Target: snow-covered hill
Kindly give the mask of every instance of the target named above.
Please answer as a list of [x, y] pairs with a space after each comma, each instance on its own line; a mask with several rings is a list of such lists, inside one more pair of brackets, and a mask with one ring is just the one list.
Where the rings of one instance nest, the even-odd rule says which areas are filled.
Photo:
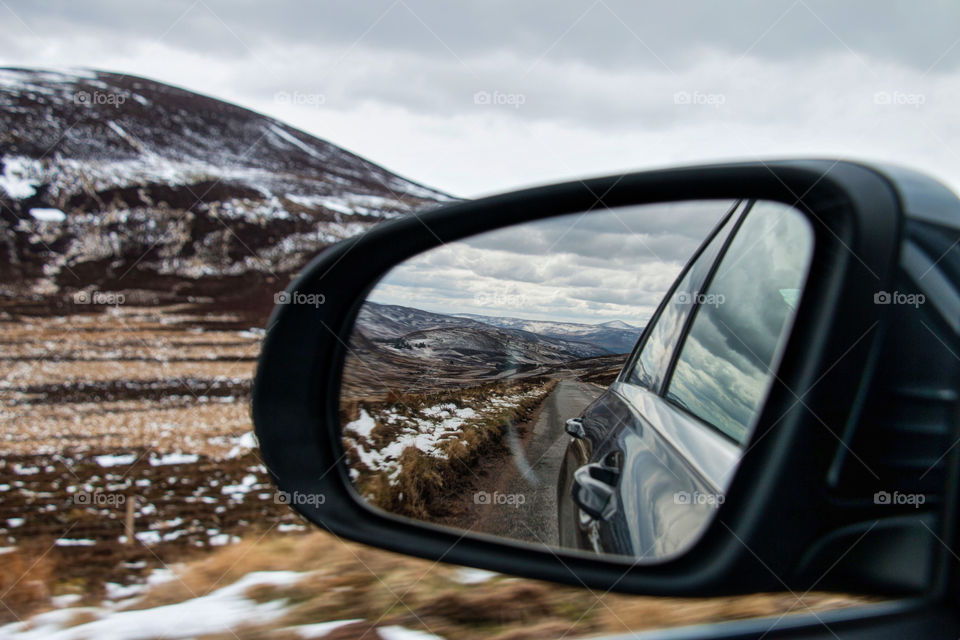
[[[365, 338], [380, 341], [392, 341], [407, 348], [411, 345], [430, 344], [431, 349], [413, 349], [419, 357], [429, 358], [452, 349], [463, 350], [472, 354], [487, 353], [493, 361], [509, 358], [508, 353], [529, 354], [532, 362], [543, 363], [552, 361], [561, 353], [560, 361], [611, 354], [609, 350], [595, 342], [572, 335], [563, 337], [537, 331], [540, 324], [550, 325], [550, 323], [529, 323], [531, 328], [515, 327], [501, 325], [484, 316], [473, 316], [487, 321], [476, 320], [470, 317], [441, 314], [399, 305], [385, 305], [367, 301], [360, 310], [356, 324]], [[595, 333], [606, 335], [604, 331], [598, 329]], [[589, 338], [594, 334], [583, 332]]]
[[362, 231], [380, 221], [452, 199], [447, 195], [401, 177], [332, 144], [257, 113], [209, 97], [142, 78], [96, 71], [57, 72], [22, 69], [0, 69], [0, 267], [4, 274], [1, 293], [69, 304], [77, 292], [126, 291], [131, 296], [177, 301], [207, 298], [226, 304], [272, 297], [306, 261], [327, 245]]
[[616, 320], [598, 324], [590, 324], [533, 320], [508, 317], [497, 317], [473, 314], [457, 314], [457, 317], [468, 319], [503, 328], [525, 331], [543, 336], [586, 343], [598, 346], [610, 353], [629, 353], [642, 333], [642, 327], [635, 327], [622, 321]]
[[435, 313], [411, 307], [381, 304], [368, 301], [361, 307], [356, 323], [366, 337], [373, 339], [383, 339], [398, 338], [415, 331], [449, 327], [486, 327], [485, 323], [461, 317]]

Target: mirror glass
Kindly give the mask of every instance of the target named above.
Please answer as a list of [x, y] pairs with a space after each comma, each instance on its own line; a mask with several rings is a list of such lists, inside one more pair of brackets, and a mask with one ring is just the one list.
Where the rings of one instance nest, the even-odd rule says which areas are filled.
[[656, 562], [684, 552], [697, 538], [719, 508], [771, 385], [803, 291], [815, 241], [806, 216], [781, 202], [698, 200], [596, 210], [515, 225], [431, 249], [395, 267], [373, 289], [358, 314], [345, 359], [340, 411], [344, 459], [357, 492], [371, 505], [394, 514], [478, 534]]

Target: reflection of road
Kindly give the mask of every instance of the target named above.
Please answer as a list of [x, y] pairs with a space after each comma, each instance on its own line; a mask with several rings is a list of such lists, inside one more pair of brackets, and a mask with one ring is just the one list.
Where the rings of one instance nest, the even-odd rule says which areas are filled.
[[[544, 401], [531, 431], [522, 439], [514, 433], [507, 435], [512, 455], [489, 470], [474, 484], [477, 492], [483, 491], [489, 494], [489, 504], [470, 504], [464, 522], [447, 522], [451, 525], [515, 539], [558, 545], [556, 490], [557, 479], [569, 438], [564, 430], [564, 423], [569, 418], [579, 416], [585, 407], [603, 392], [600, 387], [570, 379], [560, 380], [556, 388]], [[469, 496], [470, 503], [474, 502], [474, 494]]]

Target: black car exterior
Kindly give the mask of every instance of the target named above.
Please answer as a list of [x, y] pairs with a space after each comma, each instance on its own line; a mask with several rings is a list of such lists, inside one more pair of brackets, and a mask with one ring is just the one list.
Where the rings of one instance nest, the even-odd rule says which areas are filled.
[[615, 382], [579, 416], [567, 422], [567, 431], [572, 435], [558, 479], [559, 530], [561, 546], [660, 560], [680, 553], [692, 543], [720, 505], [741, 455], [741, 449], [774, 375], [778, 355], [789, 334], [797, 302], [802, 292], [812, 250], [812, 237], [803, 216], [784, 205], [746, 199], [735, 203], [695, 254], [664, 299]]

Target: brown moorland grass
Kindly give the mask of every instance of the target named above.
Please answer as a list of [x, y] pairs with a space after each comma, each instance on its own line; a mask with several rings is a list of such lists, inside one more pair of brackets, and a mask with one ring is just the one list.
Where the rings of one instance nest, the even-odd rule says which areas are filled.
[[25, 544], [0, 555], [0, 604], [0, 622], [10, 622], [23, 618], [48, 607], [55, 579], [53, 562], [42, 546], [34, 544]]
[[153, 607], [189, 599], [227, 585], [254, 570], [300, 571], [305, 577], [290, 586], [252, 586], [245, 595], [258, 602], [286, 601], [288, 611], [282, 619], [269, 625], [243, 627], [238, 638], [283, 637], [272, 633], [294, 626], [336, 620], [360, 619], [366, 621], [331, 637], [358, 638], [374, 626], [398, 625], [431, 633], [452, 640], [519, 640], [566, 635], [572, 637], [604, 633], [625, 633], [639, 630], [795, 613], [816, 612], [868, 603], [871, 599], [833, 594], [811, 593], [799, 598], [789, 594], [768, 594], [704, 599], [655, 598], [592, 593], [576, 588], [498, 575], [479, 584], [463, 584], [461, 568], [402, 556], [347, 542], [327, 533], [318, 532], [296, 537], [269, 536], [258, 542], [247, 540], [182, 567], [178, 579], [150, 590], [136, 608]]
[[[80, 313], [55, 317], [0, 317], [0, 418], [7, 427], [2, 445], [6, 457], [36, 455], [39, 449], [63, 453], [72, 447], [102, 454], [107, 446], [126, 451], [148, 448], [160, 453], [179, 451], [222, 456], [234, 446], [233, 438], [250, 430], [248, 396], [237, 391], [236, 379], [248, 380], [254, 367], [248, 357], [260, 340], [240, 318], [196, 313], [189, 305], [178, 308], [117, 308], [108, 313]], [[801, 602], [784, 593], [697, 600], [602, 595], [598, 600], [584, 590], [500, 576], [473, 586], [462, 583], [458, 568], [401, 556], [342, 541], [328, 533], [278, 534], [265, 536], [245, 530], [242, 543], [175, 554], [156, 548], [131, 547], [156, 566], [157, 562], [186, 562], [176, 570], [180, 579], [151, 588], [137, 608], [179, 602], [227, 585], [254, 570], [290, 570], [306, 572], [300, 583], [281, 588], [253, 587], [247, 595], [261, 601], [284, 597], [291, 603], [285, 619], [269, 625], [246, 625], [219, 637], [235, 639], [302, 637], [284, 626], [358, 617], [365, 621], [333, 631], [328, 638], [378, 639], [374, 626], [393, 624], [435, 633], [446, 638], [510, 640], [609, 633], [794, 612], [821, 611], [863, 603], [866, 599], [834, 594], [807, 594]], [[104, 552], [100, 534], [116, 537], [111, 519], [97, 519], [95, 529], [82, 531], [57, 521], [43, 539], [23, 533], [31, 522], [54, 517], [45, 509], [63, 496], [13, 504], [13, 491], [3, 495], [14, 516], [27, 518], [27, 526], [6, 529], [8, 550], [0, 556], [0, 623], [50, 609], [52, 595], [77, 594], [84, 604], [97, 604], [102, 590], [92, 578], [76, 578], [78, 567], [87, 572], [93, 554]], [[214, 511], [224, 503], [198, 502], [186, 504], [202, 524], [224, 519]], [[266, 528], [290, 518], [290, 513], [279, 509], [263, 510], [249, 520]], [[52, 536], [97, 537], [97, 547], [52, 547]], [[200, 400], [225, 379], [232, 402]], [[53, 492], [53, 488], [32, 485], [42, 474], [9, 477], [25, 483], [24, 489]], [[434, 396], [391, 398], [428, 407], [442, 401]], [[160, 520], [173, 518], [164, 509], [196, 496], [187, 496], [168, 503], [157, 500]], [[63, 463], [56, 463], [57, 472], [74, 479], [51, 479], [61, 486], [77, 481]], [[142, 381], [173, 380], [162, 393], [149, 390]], [[231, 484], [251, 472], [235, 461]], [[124, 468], [99, 470], [101, 489], [111, 473], [124, 474]], [[117, 386], [130, 386], [130, 394], [107, 399]], [[76, 616], [67, 623], [75, 626], [89, 620], [91, 613]], [[135, 571], [119, 561], [111, 563], [133, 578]], [[455, 459], [468, 459], [470, 451], [453, 451]], [[434, 493], [426, 492], [421, 499], [428, 506]], [[440, 474], [445, 491], [454, 485]], [[57, 387], [37, 392], [31, 385]], [[413, 477], [428, 477], [427, 470], [418, 470]], [[38, 458], [41, 467], [55, 462]], [[212, 354], [226, 359], [206, 361]]]

